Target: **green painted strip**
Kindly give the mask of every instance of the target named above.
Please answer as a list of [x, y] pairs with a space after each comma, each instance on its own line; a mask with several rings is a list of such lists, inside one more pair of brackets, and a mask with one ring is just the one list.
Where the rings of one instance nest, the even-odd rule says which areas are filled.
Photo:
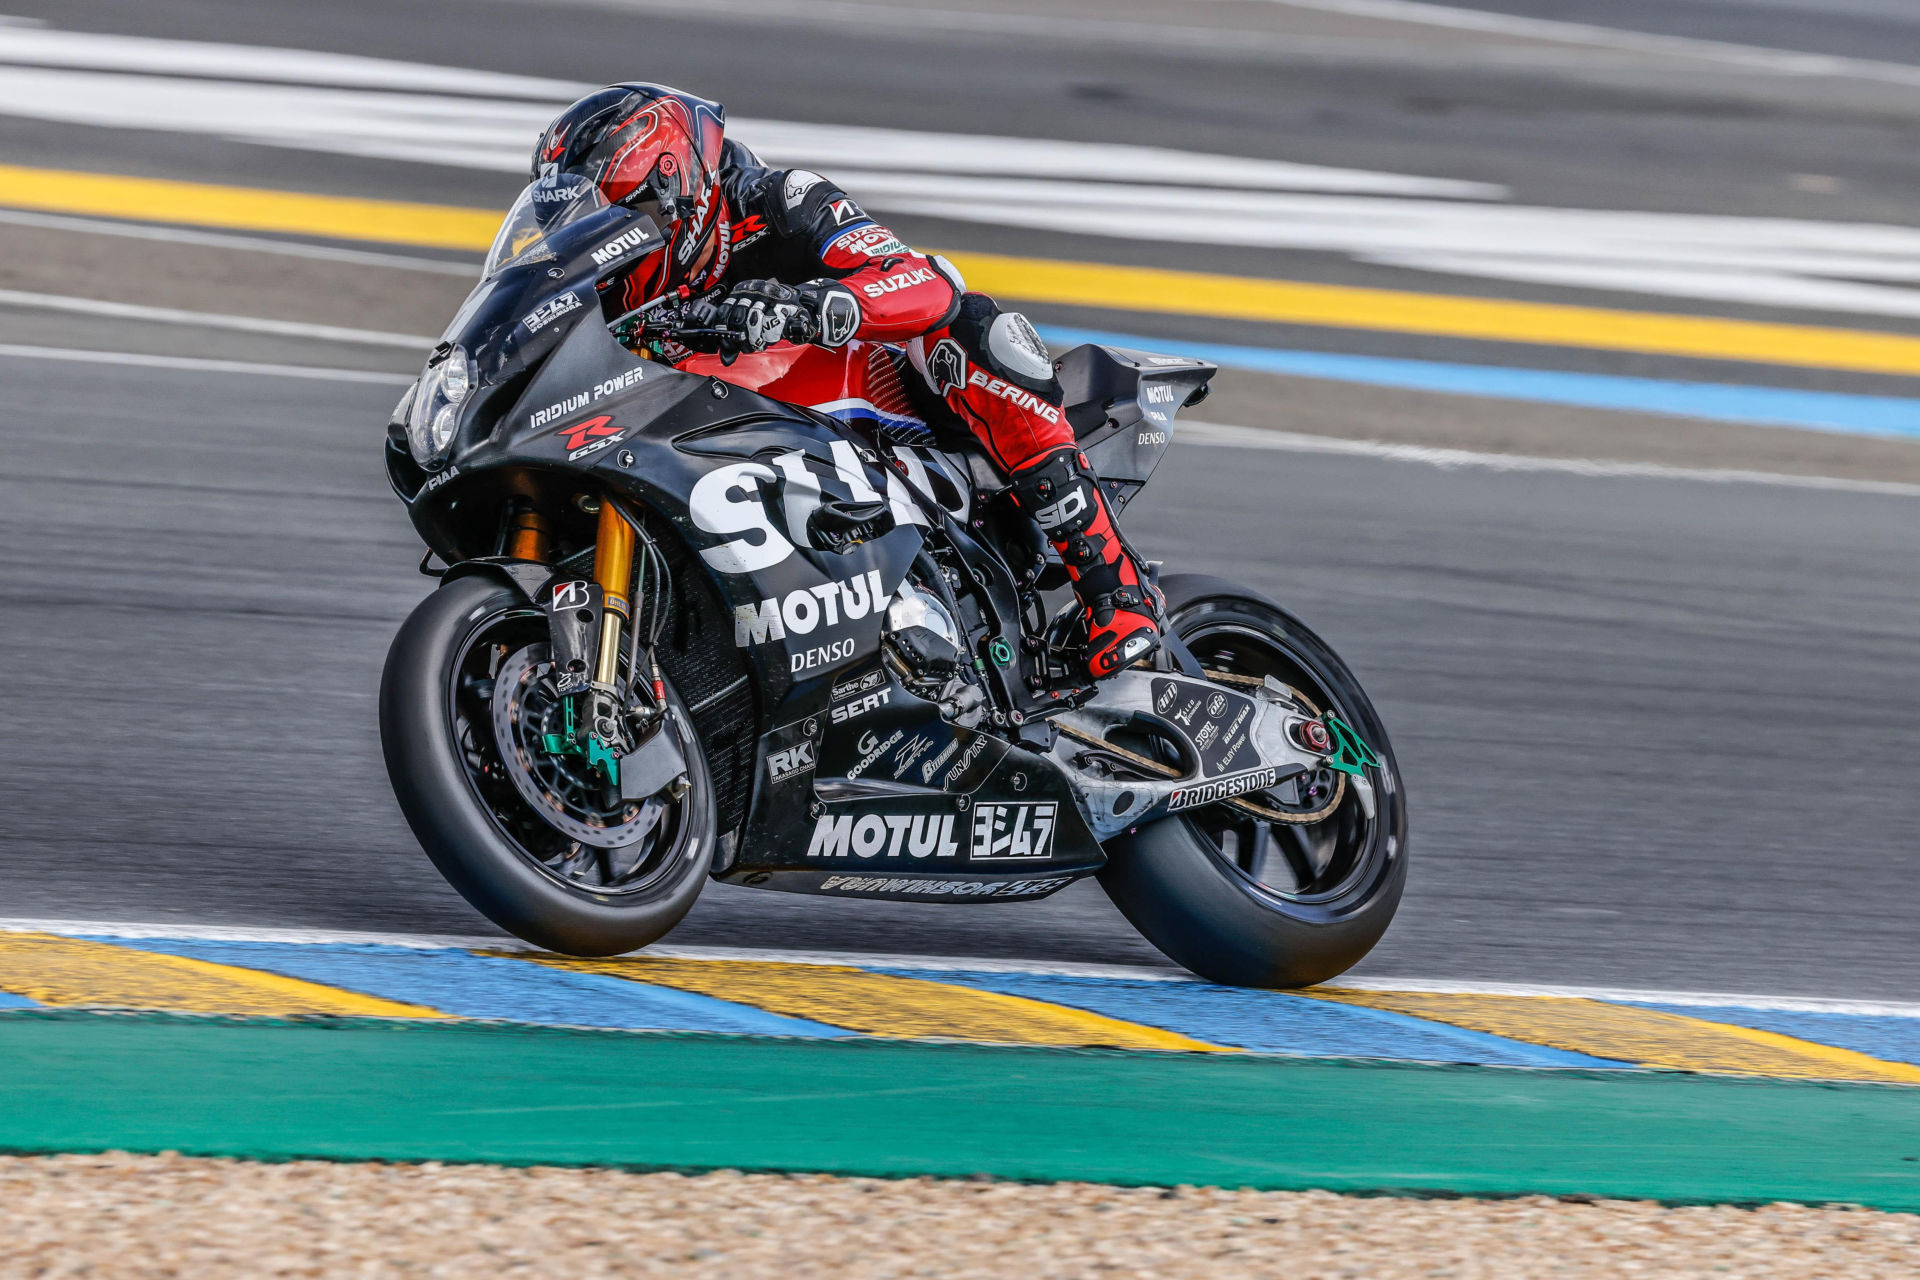
[[256, 1022], [23, 1011], [0, 1015], [0, 1148], [15, 1151], [171, 1150], [212, 1155], [801, 1170], [886, 1176], [987, 1174], [1012, 1179], [1491, 1194], [1578, 1193], [1683, 1202], [1838, 1201], [1920, 1212], [1920, 1089], [1639, 1073], [1431, 1067], [1224, 1055], [566, 1031], [454, 1023]]

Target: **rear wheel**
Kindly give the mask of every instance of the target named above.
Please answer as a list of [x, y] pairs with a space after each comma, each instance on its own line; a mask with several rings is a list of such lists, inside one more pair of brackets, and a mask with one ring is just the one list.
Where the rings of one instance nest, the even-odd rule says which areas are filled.
[[549, 678], [546, 616], [511, 586], [478, 575], [449, 582], [419, 605], [394, 640], [381, 685], [381, 730], [390, 781], [409, 825], [436, 867], [468, 901], [502, 928], [538, 946], [573, 955], [611, 955], [644, 947], [667, 933], [693, 907], [710, 865], [715, 841], [713, 790], [698, 737], [675, 690], [667, 684], [669, 715], [655, 732], [673, 734], [686, 766], [685, 791], [625, 801], [579, 758], [546, 753], [540, 739], [563, 728], [564, 710]]
[[1222, 803], [1165, 819], [1107, 842], [1109, 863], [1099, 876], [1105, 890], [1136, 928], [1170, 958], [1206, 978], [1235, 986], [1292, 987], [1324, 981], [1350, 968], [1370, 951], [1389, 925], [1404, 887], [1407, 863], [1405, 798], [1391, 746], [1376, 711], [1345, 663], [1296, 618], [1237, 584], [1199, 574], [1164, 578], [1170, 626], [1206, 669], [1249, 677], [1272, 676], [1352, 726], [1379, 761], [1362, 772], [1371, 790], [1350, 784], [1336, 794], [1331, 774], [1297, 783], [1267, 807], [1319, 813], [1318, 795], [1341, 797], [1329, 813], [1309, 825], [1268, 821]]

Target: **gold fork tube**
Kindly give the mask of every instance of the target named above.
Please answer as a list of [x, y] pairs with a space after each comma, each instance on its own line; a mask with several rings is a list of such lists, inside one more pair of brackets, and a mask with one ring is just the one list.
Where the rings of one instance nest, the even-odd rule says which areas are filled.
[[598, 516], [597, 543], [594, 575], [603, 593], [603, 610], [594, 679], [597, 684], [612, 685], [617, 675], [620, 653], [621, 627], [631, 612], [627, 594], [630, 589], [635, 538], [634, 530], [619, 513], [610, 499], [602, 499]]
[[513, 513], [510, 519], [506, 554], [514, 560], [546, 561], [551, 539], [547, 520], [539, 513], [528, 506]]

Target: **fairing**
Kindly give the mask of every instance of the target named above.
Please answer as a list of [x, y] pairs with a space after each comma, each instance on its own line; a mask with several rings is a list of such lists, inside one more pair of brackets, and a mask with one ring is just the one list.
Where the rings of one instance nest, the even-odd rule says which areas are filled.
[[[975, 666], [1011, 706], [1029, 706], [1018, 593], [1007, 566], [968, 532], [979, 463], [929, 446], [886, 446], [860, 428], [713, 376], [638, 359], [609, 334], [595, 286], [663, 248], [652, 222], [625, 209], [586, 202], [569, 216], [538, 217], [533, 185], [514, 209], [538, 235], [502, 234], [504, 248], [447, 333], [440, 350], [464, 349], [475, 381], [445, 455], [421, 467], [400, 434], [388, 443], [389, 474], [427, 545], [452, 565], [498, 557], [499, 514], [509, 495], [530, 495], [555, 512], [573, 511], [577, 495], [608, 492], [647, 512], [684, 543], [680, 573], [703, 575], [724, 613], [701, 618], [704, 645], [733, 647], [751, 685], [755, 744], [743, 825], [718, 873], [735, 882], [822, 893], [950, 901], [1042, 896], [1099, 867], [1104, 859], [1065, 778], [1045, 756], [985, 730], [958, 728], [895, 679], [880, 657], [885, 608], [935, 534], [973, 568], [981, 588], [967, 618]], [[893, 527], [851, 547], [820, 538], [813, 516], [823, 504], [883, 504]], [[576, 562], [529, 589], [527, 564], [500, 569], [532, 597], [586, 571]]]

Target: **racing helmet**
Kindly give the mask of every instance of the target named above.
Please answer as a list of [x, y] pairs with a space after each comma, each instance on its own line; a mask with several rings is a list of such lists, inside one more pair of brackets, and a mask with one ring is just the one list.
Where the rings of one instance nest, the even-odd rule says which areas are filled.
[[724, 137], [724, 109], [720, 104], [664, 86], [638, 82], [612, 85], [581, 98], [556, 117], [539, 139], [532, 157], [530, 181], [557, 173], [583, 177], [595, 183], [609, 203], [628, 206], [653, 218], [667, 241], [672, 273], [682, 278], [703, 260], [719, 219], [718, 176]]

